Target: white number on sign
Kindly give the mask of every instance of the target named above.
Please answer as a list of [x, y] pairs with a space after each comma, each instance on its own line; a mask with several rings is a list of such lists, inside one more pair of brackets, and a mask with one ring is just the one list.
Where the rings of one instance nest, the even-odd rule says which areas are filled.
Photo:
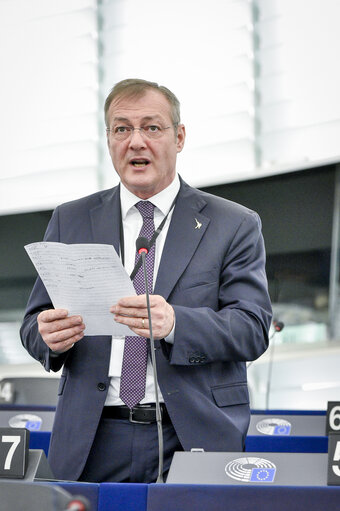
[[13, 397], [13, 385], [9, 382], [5, 382], [0, 385], [0, 395], [1, 401], [7, 402], [9, 403], [12, 401]]
[[20, 443], [21, 437], [19, 436], [9, 436], [6, 435], [2, 436], [2, 442], [5, 443], [12, 443], [11, 447], [10, 447], [5, 461], [4, 468], [6, 470], [10, 470], [11, 466], [12, 459], [16, 449]]
[[[340, 430], [340, 406], [335, 406], [331, 411], [329, 417], [329, 422], [330, 426], [334, 431], [339, 430]], [[337, 424], [336, 422], [337, 420]]]
[[[340, 461], [340, 441], [337, 441], [333, 459], [333, 461]], [[339, 466], [335, 465], [333, 465], [332, 468], [336, 476], [340, 476], [340, 470]]]

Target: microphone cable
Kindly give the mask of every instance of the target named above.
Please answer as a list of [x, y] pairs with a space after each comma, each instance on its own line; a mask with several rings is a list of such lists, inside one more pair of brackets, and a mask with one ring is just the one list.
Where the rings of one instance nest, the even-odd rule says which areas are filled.
[[144, 237], [139, 237], [136, 241], [136, 247], [139, 254], [141, 254], [145, 283], [147, 307], [150, 333], [150, 349], [153, 373], [155, 396], [156, 412], [156, 418], [158, 434], [159, 456], [158, 476], [156, 482], [157, 483], [164, 483], [163, 476], [164, 453], [163, 444], [163, 440], [162, 419], [158, 391], [158, 382], [156, 362], [154, 341], [152, 327], [150, 303], [148, 287], [148, 281], [145, 257], [151, 247], [148, 239]]

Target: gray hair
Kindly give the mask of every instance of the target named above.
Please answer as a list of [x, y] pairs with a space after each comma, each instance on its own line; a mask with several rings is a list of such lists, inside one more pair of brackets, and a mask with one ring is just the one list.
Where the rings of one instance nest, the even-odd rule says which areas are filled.
[[117, 83], [111, 90], [105, 101], [104, 110], [106, 127], [108, 128], [108, 111], [113, 100], [118, 97], [122, 98], [141, 97], [144, 95], [147, 90], [155, 90], [161, 93], [169, 102], [171, 109], [171, 116], [173, 124], [177, 126], [180, 122], [180, 103], [176, 96], [167, 88], [159, 85], [155, 82], [152, 82], [140, 79], [126, 79]]

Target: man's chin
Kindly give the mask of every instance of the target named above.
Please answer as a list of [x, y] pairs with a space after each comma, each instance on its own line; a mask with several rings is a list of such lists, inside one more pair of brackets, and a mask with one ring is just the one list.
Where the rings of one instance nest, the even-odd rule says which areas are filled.
[[145, 175], [137, 175], [132, 180], [127, 180], [124, 184], [129, 191], [140, 198], [144, 200], [148, 199], [148, 198], [157, 193], [156, 188], [153, 182]]

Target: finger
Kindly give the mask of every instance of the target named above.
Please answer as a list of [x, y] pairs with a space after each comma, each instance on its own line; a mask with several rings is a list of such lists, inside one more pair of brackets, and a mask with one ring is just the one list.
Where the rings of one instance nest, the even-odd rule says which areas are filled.
[[73, 339], [73, 342], [75, 337], [81, 336], [81, 339], [84, 335], [85, 326], [86, 325], [82, 324], [74, 327], [51, 332], [45, 334], [44, 340], [51, 343], [62, 342]]
[[129, 308], [134, 307], [138, 308], [147, 306], [146, 305], [146, 296], [147, 295], [143, 294], [141, 295], [137, 295], [129, 297], [124, 297], [118, 300], [117, 304], [116, 305], [120, 307], [125, 307]]
[[57, 320], [44, 325], [44, 330], [49, 332], [51, 333], [70, 329], [80, 327], [78, 328], [84, 329], [85, 327], [84, 323], [82, 321], [81, 317], [73, 316], [75, 317], [71, 317], [64, 319], [66, 320]]
[[66, 318], [69, 312], [65, 309], [50, 309], [48, 310], [43, 311], [37, 316], [38, 321], [49, 322], [54, 321], [60, 319]]
[[126, 307], [122, 307], [117, 305], [117, 306], [112, 307], [110, 308], [110, 312], [120, 316], [142, 318], [147, 316], [148, 314], [146, 305], [142, 308]]
[[114, 320], [119, 323], [124, 324], [130, 327], [131, 328], [142, 330], [148, 330], [148, 324], [149, 326], [148, 320], [144, 317], [133, 317], [121, 315], [114, 315]]
[[[145, 316], [147, 312], [147, 305], [146, 294], [129, 297], [124, 297], [119, 300], [115, 305], [110, 308], [110, 312], [115, 313], [141, 317]], [[150, 295], [149, 300], [151, 308], [161, 307], [166, 304], [164, 298], [159, 295]]]
[[40, 323], [38, 327], [39, 332], [43, 339], [46, 343], [63, 341], [69, 338], [71, 338], [77, 335], [82, 334], [85, 329], [85, 323], [76, 324], [74, 325], [72, 319], [70, 322], [69, 318], [66, 320], [60, 320], [49, 323]]
[[74, 346], [74, 344], [83, 338], [84, 334], [82, 333], [78, 335], [76, 335], [64, 341], [54, 342], [47, 343], [49, 347], [52, 351], [61, 353], [67, 351]]

